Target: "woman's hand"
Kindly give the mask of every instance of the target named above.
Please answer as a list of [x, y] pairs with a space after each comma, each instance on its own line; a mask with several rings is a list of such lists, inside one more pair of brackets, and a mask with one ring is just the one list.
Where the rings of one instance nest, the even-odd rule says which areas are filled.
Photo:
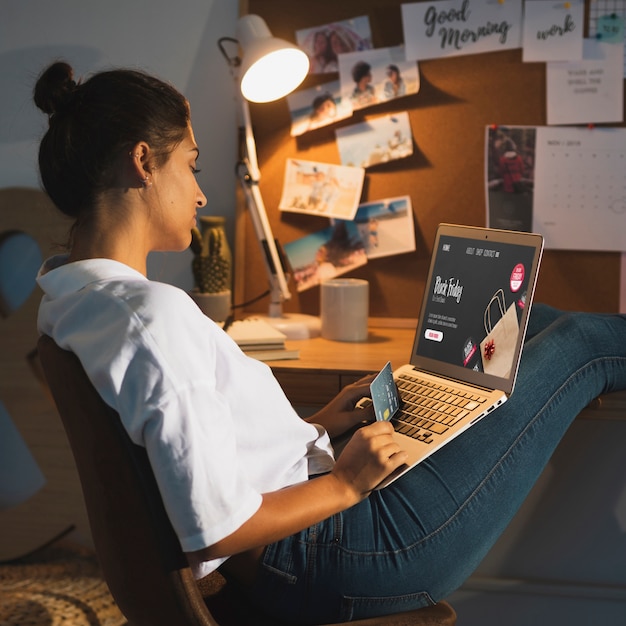
[[323, 426], [332, 438], [339, 436], [354, 427], [365, 422], [370, 422], [374, 420], [374, 413], [372, 405], [362, 409], [355, 406], [363, 397], [370, 397], [370, 384], [377, 374], [372, 374], [344, 387], [328, 404], [306, 420]]
[[[262, 506], [241, 527], [228, 536], [197, 553], [203, 559], [219, 558], [255, 549], [288, 536], [356, 504], [365, 498], [392, 472], [406, 462], [407, 455], [392, 437], [394, 429], [391, 423], [383, 421], [375, 421], [358, 429], [349, 440], [330, 473], [263, 495]], [[341, 424], [358, 425], [365, 418], [371, 421], [374, 417], [372, 408], [360, 409], [354, 407], [363, 396], [369, 396], [369, 384], [374, 376], [368, 376], [348, 386], [311, 419], [324, 425], [323, 417], [329, 417]]]
[[378, 421], [361, 428], [354, 433], [339, 457], [331, 473], [335, 475], [339, 480], [353, 490], [357, 500], [365, 497], [385, 478], [396, 469], [406, 462], [407, 454], [392, 437], [394, 429], [391, 423], [384, 421]]
[[201, 559], [210, 559], [228, 556], [257, 548], [279, 540], [323, 520], [360, 502], [387, 476], [406, 461], [407, 454], [392, 439], [393, 427], [389, 422], [380, 421], [363, 427], [356, 432], [344, 450], [330, 473], [263, 495], [262, 505], [245, 523], [231, 534], [212, 545], [196, 553]]

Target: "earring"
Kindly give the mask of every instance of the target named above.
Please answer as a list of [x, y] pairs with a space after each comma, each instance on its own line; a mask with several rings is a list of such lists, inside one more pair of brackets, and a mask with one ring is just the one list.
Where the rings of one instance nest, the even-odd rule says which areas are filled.
[[[146, 175], [141, 181], [144, 188], [148, 188], [152, 187], [152, 180], [151, 182], [148, 175]], [[131, 152], [129, 152], [129, 156], [132, 158], [140, 158], [142, 154], [138, 153], [134, 154]]]

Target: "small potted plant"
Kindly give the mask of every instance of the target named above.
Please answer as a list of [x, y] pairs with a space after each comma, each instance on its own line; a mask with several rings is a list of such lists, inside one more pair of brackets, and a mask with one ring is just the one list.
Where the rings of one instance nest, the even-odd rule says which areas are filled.
[[192, 265], [195, 287], [191, 292], [191, 296], [205, 314], [216, 322], [224, 322], [230, 313], [232, 304], [231, 284], [232, 268], [232, 258], [224, 227], [225, 218], [216, 216], [203, 216], [199, 218], [200, 229], [196, 228], [192, 229], [192, 240], [190, 247], [194, 255]]

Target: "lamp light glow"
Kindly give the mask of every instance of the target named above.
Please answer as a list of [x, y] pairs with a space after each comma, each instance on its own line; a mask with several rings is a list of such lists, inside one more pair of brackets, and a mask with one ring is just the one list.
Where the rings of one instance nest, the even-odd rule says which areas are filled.
[[309, 69], [309, 60], [307, 55], [298, 47], [282, 39], [273, 37], [264, 20], [259, 15], [244, 15], [239, 19], [237, 27], [237, 37], [243, 53], [240, 70], [242, 95], [250, 102], [269, 102], [283, 97], [295, 89], [305, 78]]
[[[248, 101], [258, 103], [270, 102], [279, 99], [292, 92], [302, 81], [308, 72], [309, 60], [305, 53], [300, 50], [289, 48], [271, 51], [255, 62], [246, 69], [242, 66], [241, 92]], [[247, 54], [243, 61], [245, 65]]]

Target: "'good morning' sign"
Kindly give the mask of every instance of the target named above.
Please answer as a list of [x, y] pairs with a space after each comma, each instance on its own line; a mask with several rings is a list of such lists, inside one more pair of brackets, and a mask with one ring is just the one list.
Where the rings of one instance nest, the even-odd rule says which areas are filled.
[[402, 18], [407, 60], [416, 60], [473, 54], [521, 47], [522, 0], [507, 0], [501, 3], [496, 0], [444, 0], [437, 2], [421, 2], [402, 5]]

